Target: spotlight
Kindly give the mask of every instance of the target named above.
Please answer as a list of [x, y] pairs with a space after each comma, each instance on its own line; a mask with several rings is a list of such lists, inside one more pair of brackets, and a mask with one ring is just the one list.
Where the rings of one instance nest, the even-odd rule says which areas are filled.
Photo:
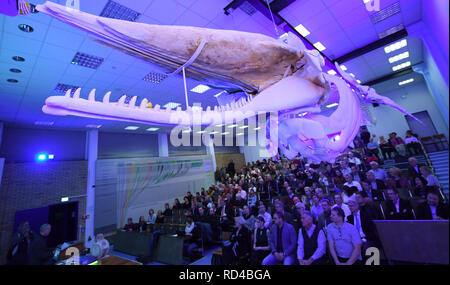
[[54, 154], [49, 154], [48, 157], [48, 159], [52, 160], [53, 158], [54, 160]]
[[47, 155], [42, 153], [37, 155], [37, 160], [40, 161], [45, 161], [47, 159]]

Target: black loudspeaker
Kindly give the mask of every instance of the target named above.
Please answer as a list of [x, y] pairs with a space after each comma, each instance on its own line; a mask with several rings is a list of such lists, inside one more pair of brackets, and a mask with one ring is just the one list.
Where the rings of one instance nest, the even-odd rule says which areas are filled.
[[372, 104], [374, 108], [379, 106], [379, 104], [377, 103], [372, 103]]

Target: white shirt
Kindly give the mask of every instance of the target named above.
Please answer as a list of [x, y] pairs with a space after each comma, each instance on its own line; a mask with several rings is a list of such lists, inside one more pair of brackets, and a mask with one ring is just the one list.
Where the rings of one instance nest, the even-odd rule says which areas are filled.
[[352, 164], [360, 165], [361, 163], [360, 159], [356, 157], [352, 157], [354, 158], [350, 158], [348, 159], [349, 163], [354, 163]]
[[412, 136], [408, 138], [405, 138], [405, 142], [406, 144], [413, 143], [420, 143], [416, 137]]
[[349, 182], [344, 183], [344, 186], [346, 186], [350, 187], [355, 186], [358, 190], [360, 192], [362, 191], [362, 187], [360, 183], [356, 181], [352, 181], [352, 183], [347, 183]]
[[432, 215], [433, 220], [436, 219], [437, 213], [437, 207], [435, 206], [429, 205]]
[[341, 206], [340, 206], [336, 204], [332, 206], [332, 208], [339, 207], [344, 211], [345, 217], [345, 221], [347, 221], [347, 218], [350, 214], [351, 216], [351, 210], [350, 210], [348, 205], [343, 203], [342, 202]]
[[[322, 230], [319, 230], [319, 232], [317, 240], [317, 248], [316, 250], [311, 257], [315, 260], [319, 259], [320, 258], [325, 254], [326, 250], [326, 239], [324, 234]], [[298, 241], [297, 258], [301, 261], [304, 257], [304, 243], [302, 231], [300, 228], [298, 236]], [[316, 227], [314, 223], [308, 231], [305, 227], [305, 229], [308, 236], [309, 237], [311, 237]]]
[[355, 214], [354, 215], [354, 224], [356, 228], [359, 232], [360, 233], [360, 237], [363, 238], [365, 237], [365, 235], [362, 229], [361, 219], [360, 215], [360, 211], [358, 210], [359, 211]]

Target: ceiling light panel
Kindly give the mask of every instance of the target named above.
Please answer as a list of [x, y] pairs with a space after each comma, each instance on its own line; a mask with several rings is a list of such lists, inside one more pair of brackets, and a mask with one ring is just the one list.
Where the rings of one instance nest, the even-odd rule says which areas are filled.
[[393, 70], [394, 71], [395, 71], [411, 66], [411, 62], [410, 61], [406, 61], [408, 62], [405, 62], [401, 64], [397, 65], [392, 68]]
[[173, 109], [181, 105], [180, 103], [170, 102], [164, 105], [162, 106], [167, 109], [168, 108]]
[[67, 84], [58, 83], [54, 90], [58, 93], [66, 93], [67, 90], [71, 89], [71, 93], [73, 96], [73, 94], [79, 87], [80, 86], [75, 86]]
[[102, 17], [104, 17], [118, 19], [135, 22], [136, 20], [140, 15], [140, 13], [118, 3], [113, 1], [109, 0], [100, 15]]
[[190, 90], [191, 92], [200, 93], [200, 94], [205, 92], [211, 88], [207, 86], [202, 84], [200, 84]]
[[396, 2], [391, 5], [377, 12], [370, 15], [371, 20], [373, 24], [376, 24], [387, 19], [388, 18], [393, 16], [401, 12], [401, 10], [399, 2]]
[[81, 66], [89, 68], [96, 69], [101, 65], [104, 60], [104, 58], [99, 57], [91, 55], [84, 53], [77, 52], [73, 59], [72, 60], [72, 64]]
[[392, 63], [402, 60], [409, 57], [409, 52], [407, 51], [405, 52], [404, 52], [395, 56], [389, 58], [389, 62]]
[[168, 75], [161, 73], [153, 72], [151, 72], [147, 74], [142, 80], [152, 83], [158, 84], [162, 82], [162, 81], [168, 77]]
[[407, 40], [405, 39], [402, 40], [395, 43], [385, 47], [384, 50], [386, 54], [390, 53], [394, 51], [402, 48], [407, 46]]

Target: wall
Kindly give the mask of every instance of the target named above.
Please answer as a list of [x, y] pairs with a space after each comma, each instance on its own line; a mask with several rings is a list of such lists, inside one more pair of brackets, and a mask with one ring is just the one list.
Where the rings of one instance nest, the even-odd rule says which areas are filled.
[[[408, 84], [403, 87], [387, 93], [379, 95], [387, 96], [407, 110], [408, 112], [413, 113], [427, 110], [438, 132], [445, 134], [448, 139], [449, 131], [445, 123], [424, 82], [421, 82]], [[377, 136], [384, 135], [386, 138], [389, 133], [394, 131], [398, 133], [398, 135], [404, 138], [406, 130], [410, 129], [403, 114], [391, 107], [381, 105], [375, 108], [371, 106], [370, 110], [377, 121], [376, 126], [369, 126], [369, 131], [376, 134]], [[403, 95], [407, 97], [404, 99], [400, 97]]]
[[55, 154], [55, 160], [84, 160], [85, 150], [85, 141], [86, 139], [85, 132], [79, 131], [52, 130], [5, 127], [0, 150], [0, 156], [6, 159], [5, 163], [14, 162], [28, 162], [35, 161], [37, 153], [45, 152]]
[[99, 132], [98, 149], [98, 159], [115, 158], [147, 157], [158, 156], [158, 136], [154, 134], [135, 134], [117, 133]]
[[[5, 256], [12, 234], [15, 216], [16, 211], [48, 206], [47, 205], [60, 203], [62, 197], [80, 195], [85, 193], [87, 181], [87, 161], [49, 161], [44, 163], [30, 162], [32, 163], [6, 163], [4, 167], [2, 183], [0, 186], [0, 249], [0, 264], [4, 264], [5, 260]], [[79, 214], [78, 225], [85, 223], [80, 219], [85, 212], [85, 198], [78, 198], [79, 204], [78, 212]], [[80, 235], [79, 239], [83, 240], [84, 235]]]

